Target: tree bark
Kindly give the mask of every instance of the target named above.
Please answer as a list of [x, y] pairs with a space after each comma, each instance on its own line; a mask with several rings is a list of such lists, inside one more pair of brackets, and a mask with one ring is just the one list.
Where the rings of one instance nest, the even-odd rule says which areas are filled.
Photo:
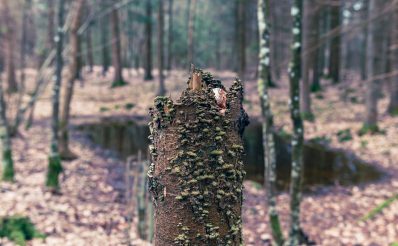
[[168, 49], [167, 62], [167, 69], [169, 72], [172, 68], [173, 56], [172, 58], [173, 52], [173, 35], [174, 37], [173, 28], [173, 8], [174, 0], [169, 0], [168, 17], [169, 17], [168, 22], [168, 46], [167, 51]]
[[122, 71], [123, 69], [121, 55], [121, 47], [119, 21], [119, 16], [118, 11], [117, 9], [113, 9], [111, 13], [111, 15], [112, 35], [114, 39], [112, 43], [112, 59], [114, 71], [114, 77], [112, 85], [112, 87], [117, 87], [126, 85], [126, 83], [124, 79], [123, 78]]
[[262, 135], [264, 152], [265, 178], [265, 186], [267, 190], [267, 202], [269, 219], [273, 238], [277, 245], [283, 245], [284, 239], [279, 219], [279, 216], [276, 210], [275, 185], [276, 187], [276, 158], [273, 120], [273, 116], [270, 105], [270, 100], [268, 91], [269, 81], [271, 75], [270, 54], [272, 54], [270, 48], [270, 32], [271, 28], [269, 19], [270, 17], [270, 5], [269, 0], [258, 0], [258, 6], [259, 44], [259, 66], [258, 70], [259, 74], [258, 81], [258, 91], [260, 98], [262, 114], [262, 127], [263, 131]]
[[245, 80], [246, 64], [246, 0], [237, 0], [238, 2], [238, 27], [237, 25], [238, 31], [237, 41], [238, 45], [238, 73], [239, 77], [243, 80]]
[[77, 0], [73, 2], [72, 8], [74, 15], [72, 18], [69, 35], [70, 55], [69, 67], [68, 68], [69, 72], [69, 76], [67, 80], [63, 85], [61, 107], [60, 121], [59, 142], [59, 152], [61, 159], [68, 160], [76, 159], [76, 155], [70, 150], [69, 145], [69, 132], [68, 130], [70, 114], [70, 105], [72, 101], [74, 84], [76, 79], [78, 79], [78, 75], [80, 48], [80, 37], [78, 34], [78, 30], [80, 26], [82, 17], [85, 0]]
[[303, 35], [303, 59], [302, 72], [303, 76], [301, 82], [300, 93], [301, 101], [300, 110], [303, 118], [309, 120], [313, 120], [314, 115], [313, 115], [311, 107], [311, 97], [310, 90], [311, 80], [316, 72], [312, 69], [314, 69], [314, 64], [317, 63], [317, 54], [312, 50], [315, 45], [316, 47], [317, 28], [318, 28], [316, 20], [318, 8], [316, 1], [312, 0], [304, 1]]
[[46, 181], [46, 186], [53, 191], [59, 190], [59, 175], [63, 170], [59, 153], [58, 144], [59, 117], [59, 108], [60, 90], [62, 79], [63, 58], [62, 55], [64, 34], [63, 30], [64, 22], [65, 0], [59, 0], [58, 13], [58, 25], [57, 34], [54, 39], [56, 44], [56, 68], [52, 99], [52, 115], [51, 138], [51, 143], [50, 150], [49, 163]]
[[189, 6], [188, 4], [189, 12], [188, 31], [188, 56], [187, 61], [188, 59], [188, 64], [194, 64], [194, 43], [195, 23], [196, 4], [196, 0], [189, 0]]
[[151, 80], [153, 79], [152, 70], [152, 7], [151, 0], [146, 0], [146, 11], [145, 32], [145, 71], [144, 80]]
[[[374, 21], [371, 21], [368, 23], [367, 40], [367, 50], [366, 54], [367, 68], [367, 84], [368, 84], [366, 92], [366, 116], [364, 124], [364, 130], [367, 131], [369, 130], [373, 132], [377, 130], [377, 125], [378, 111], [377, 107], [378, 101], [378, 81], [372, 78], [375, 76], [375, 43], [374, 36], [376, 31], [376, 27]], [[376, 6], [375, 0], [370, 0], [368, 8], [368, 17], [370, 21]]]
[[54, 47], [54, 30], [55, 30], [54, 26], [54, 21], [55, 11], [54, 0], [47, 0], [48, 15], [47, 24], [47, 42], [46, 46], [48, 51], [52, 50]]
[[[91, 30], [94, 23], [90, 23], [89, 26], [86, 31], [86, 52], [86, 62], [89, 68], [89, 73], [92, 73], [93, 71], [94, 61], [92, 45], [92, 34]], [[90, 15], [90, 7], [87, 3], [85, 7], [87, 15]]]
[[290, 85], [290, 100], [291, 116], [293, 124], [292, 149], [292, 166], [291, 173], [290, 196], [291, 200], [290, 203], [291, 215], [290, 217], [291, 221], [288, 244], [292, 246], [300, 245], [300, 236], [301, 232], [300, 219], [300, 211], [302, 178], [303, 152], [304, 128], [300, 112], [300, 84], [301, 74], [302, 42], [302, 17], [303, 1], [299, 0], [294, 0], [291, 12], [293, 19], [293, 26], [292, 31], [293, 35], [292, 54], [292, 58], [289, 69]]
[[4, 99], [3, 86], [2, 80], [0, 77], [0, 134], [2, 158], [1, 180], [10, 182], [14, 181], [14, 167], [12, 155], [12, 148], [7, 118], [6, 115], [6, 104]]
[[[387, 111], [391, 116], [398, 116], [398, 77], [396, 76], [391, 78], [390, 83], [390, 99]], [[396, 6], [396, 10], [395, 10], [393, 19], [391, 23], [392, 25], [391, 27], [392, 31], [391, 38], [391, 42], [389, 42], [393, 45], [397, 45], [398, 43], [398, 6]], [[398, 64], [398, 48], [396, 47], [391, 51], [390, 60], [391, 70], [394, 70], [395, 66], [393, 65]]]
[[[331, 40], [330, 46], [329, 63], [329, 73], [333, 83], [338, 83], [340, 78], [340, 70], [339, 72], [340, 66], [340, 44], [341, 40], [340, 35], [335, 35]], [[331, 30], [335, 29], [336, 28], [340, 28], [341, 23], [340, 22], [340, 6], [341, 2], [342, 1], [338, 0], [336, 2], [336, 6], [331, 6], [331, 14], [330, 12], [331, 18]]]
[[[108, 29], [108, 22], [109, 18], [107, 16], [103, 16], [105, 17], [102, 17], [100, 23], [101, 35], [102, 55], [102, 73], [104, 77], [108, 71], [110, 63], [109, 51], [108, 44], [108, 35], [107, 37]], [[107, 0], [102, 0], [101, 3], [101, 8], [107, 8]]]
[[[195, 70], [190, 81], [190, 88], [184, 91], [181, 98], [175, 103], [167, 97], [158, 97], [155, 101], [155, 108], [151, 110], [152, 120], [150, 124], [152, 144], [150, 148], [153, 160], [148, 173], [149, 179], [149, 188], [153, 197], [155, 206], [155, 224], [154, 245], [160, 246], [177, 245], [241, 245], [242, 241], [241, 231], [242, 225], [241, 215], [242, 197], [242, 183], [244, 175], [242, 157], [243, 157], [242, 136], [244, 128], [247, 124], [247, 116], [242, 107], [243, 91], [241, 82], [236, 80], [230, 89], [226, 94], [219, 81], [214, 80], [210, 74]], [[226, 103], [229, 107], [226, 111]]]
[[14, 32], [15, 26], [15, 22], [11, 14], [9, 6], [9, 0], [5, 0], [3, 3], [3, 16], [4, 16], [6, 32], [5, 33], [6, 43], [5, 56], [6, 54], [5, 62], [5, 66], [6, 70], [5, 70], [7, 85], [7, 91], [10, 93], [14, 93], [18, 91], [18, 87], [16, 79], [14, 54], [15, 50], [15, 30]]
[[165, 78], [164, 77], [164, 25], [164, 8], [163, 1], [159, 1], [158, 6], [158, 57], [159, 87], [158, 95], [162, 96], [165, 95], [166, 91], [164, 83]]

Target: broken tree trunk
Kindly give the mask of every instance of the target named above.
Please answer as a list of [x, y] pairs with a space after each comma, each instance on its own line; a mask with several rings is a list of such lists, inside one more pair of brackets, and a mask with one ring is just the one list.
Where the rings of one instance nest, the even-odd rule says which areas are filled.
[[154, 242], [155, 246], [176, 245], [238, 245], [242, 243], [241, 229], [242, 183], [244, 175], [242, 156], [243, 156], [242, 135], [245, 127], [248, 123], [248, 117], [242, 107], [243, 93], [243, 86], [237, 79], [227, 93], [220, 81], [213, 79], [212, 75], [195, 69], [189, 81], [189, 88], [184, 91], [178, 102], [173, 102], [169, 97], [156, 97], [155, 102], [155, 107], [151, 110], [152, 120], [150, 124], [152, 144], [150, 150], [153, 160], [148, 172], [149, 180], [149, 189], [152, 194], [154, 203], [155, 223]]

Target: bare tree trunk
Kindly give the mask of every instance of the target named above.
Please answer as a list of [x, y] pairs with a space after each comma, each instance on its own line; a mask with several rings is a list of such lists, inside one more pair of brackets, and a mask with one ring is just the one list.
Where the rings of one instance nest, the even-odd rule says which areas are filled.
[[55, 31], [54, 25], [55, 6], [54, 5], [55, 1], [53, 0], [47, 0], [48, 15], [47, 24], [47, 44], [46, 46], [48, 50], [52, 50], [54, 47], [54, 29]]
[[5, 0], [3, 3], [3, 13], [5, 24], [6, 30], [5, 34], [6, 40], [6, 47], [5, 51], [6, 55], [5, 63], [6, 71], [7, 91], [10, 93], [15, 93], [18, 89], [17, 80], [16, 82], [15, 63], [14, 55], [15, 49], [15, 30], [14, 32], [15, 26], [15, 22], [11, 14], [9, 6], [9, 0]]
[[[341, 40], [340, 35], [335, 35], [331, 40], [330, 48], [329, 65], [329, 73], [333, 82], [334, 83], [338, 83], [340, 78], [340, 70], [339, 72], [340, 64], [340, 46]], [[339, 28], [341, 23], [340, 20], [340, 7], [341, 1], [337, 0], [335, 6], [331, 6], [331, 29]]]
[[188, 4], [189, 12], [188, 31], [188, 56], [187, 61], [188, 59], [188, 64], [194, 64], [194, 42], [195, 24], [196, 4], [196, 0], [189, 0], [189, 6]]
[[[398, 78], [397, 76], [390, 78], [390, 99], [387, 112], [392, 116], [398, 116]], [[398, 6], [396, 6], [396, 10], [395, 10], [393, 19], [391, 23], [392, 25], [391, 44], [396, 46], [398, 44]], [[392, 70], [396, 69], [395, 65], [398, 64], [398, 48], [396, 47], [391, 52], [390, 58]]]
[[14, 167], [12, 155], [12, 146], [9, 131], [8, 123], [6, 115], [6, 106], [4, 98], [3, 87], [2, 79], [0, 77], [0, 138], [2, 162], [1, 175], [1, 180], [10, 182], [14, 181]]
[[[150, 124], [152, 144], [150, 148], [154, 164], [150, 166], [148, 174], [149, 178], [149, 187], [155, 203], [155, 224], [154, 245], [160, 246], [179, 245], [242, 245], [242, 222], [241, 215], [243, 179], [244, 175], [242, 157], [243, 157], [242, 134], [247, 123], [247, 116], [242, 107], [243, 95], [243, 88], [239, 80], [235, 81], [229, 91], [225, 92], [223, 88], [214, 88], [221, 85], [209, 75], [196, 70], [191, 75], [190, 89], [185, 90], [177, 104], [167, 97], [158, 97], [155, 101], [155, 108], [151, 110], [152, 120]], [[227, 101], [230, 108], [225, 111]], [[201, 86], [204, 82], [208, 86]], [[216, 104], [215, 95], [218, 99]]]
[[69, 145], [69, 132], [68, 130], [70, 114], [70, 105], [72, 101], [74, 84], [76, 79], [78, 78], [78, 63], [80, 51], [80, 36], [78, 35], [78, 31], [81, 21], [83, 10], [85, 0], [77, 0], [73, 2], [72, 9], [75, 15], [72, 17], [72, 21], [69, 34], [70, 56], [69, 66], [68, 68], [69, 72], [69, 76], [67, 80], [63, 85], [61, 107], [60, 121], [59, 142], [59, 152], [61, 159], [68, 160], [76, 159], [76, 155], [70, 150]]
[[[104, 77], [108, 71], [110, 63], [109, 51], [108, 46], [108, 38], [107, 34], [109, 29], [108, 22], [109, 18], [107, 16], [103, 16], [105, 17], [102, 17], [100, 22], [101, 34], [102, 55], [102, 73]], [[101, 8], [106, 8], [107, 6], [107, 0], [102, 0], [101, 3]]]
[[173, 57], [173, 35], [174, 37], [173, 28], [173, 6], [174, 0], [169, 0], [168, 17], [168, 44], [167, 53], [167, 69], [169, 72], [172, 68]]
[[[364, 124], [363, 131], [364, 133], [368, 131], [374, 132], [378, 129], [377, 125], [378, 111], [377, 107], [378, 101], [378, 81], [372, 78], [375, 76], [375, 42], [374, 37], [376, 30], [376, 26], [373, 20], [368, 23], [367, 42], [367, 51], [366, 55], [367, 67], [367, 76], [368, 84], [366, 94], [366, 118]], [[376, 0], [369, 0], [368, 13], [368, 17], [370, 21], [375, 10]]]
[[28, 21], [28, 10], [30, 13], [31, 5], [31, 0], [25, 0], [22, 16], [22, 30], [20, 58], [20, 83], [23, 91], [25, 79], [25, 70], [24, 72], [26, 62], [27, 44], [27, 35], [28, 29], [27, 31]]
[[[134, 68], [135, 52], [135, 44], [138, 38], [134, 36], [135, 25], [134, 20], [134, 13], [130, 5], [129, 8], [127, 11], [127, 15], [128, 29], [127, 33], [128, 37], [128, 55], [129, 63], [128, 61], [129, 71], [129, 76], [131, 76], [131, 69]], [[139, 47], [136, 49], [139, 50]]]
[[269, 0], [259, 0], [258, 3], [259, 43], [259, 66], [258, 70], [259, 74], [258, 81], [258, 91], [260, 98], [262, 113], [262, 128], [263, 132], [262, 137], [263, 141], [265, 172], [265, 186], [267, 190], [267, 197], [268, 213], [273, 237], [277, 245], [283, 245], [284, 239], [276, 206], [275, 190], [276, 182], [276, 158], [273, 119], [273, 117], [270, 105], [270, 100], [268, 90], [269, 83], [268, 81], [271, 76], [270, 54], [272, 54], [270, 48], [270, 33], [271, 27], [269, 19], [270, 17], [270, 5]]
[[56, 68], [52, 99], [52, 116], [51, 139], [50, 154], [49, 159], [49, 163], [46, 181], [46, 186], [54, 191], [59, 191], [59, 175], [63, 170], [59, 153], [58, 146], [59, 115], [59, 111], [60, 89], [62, 80], [62, 76], [63, 60], [62, 55], [64, 34], [63, 30], [64, 22], [65, 0], [59, 0], [58, 19], [58, 25], [57, 34], [54, 39], [56, 44]]
[[122, 71], [123, 69], [121, 57], [121, 43], [120, 39], [121, 35], [120, 36], [119, 19], [118, 11], [117, 9], [113, 9], [111, 15], [112, 37], [113, 35], [114, 40], [112, 46], [112, 59], [114, 70], [114, 77], [112, 85], [112, 87], [116, 87], [123, 86], [127, 84], [123, 78]]
[[313, 68], [313, 64], [316, 62], [315, 53], [311, 50], [316, 44], [314, 39], [316, 39], [314, 31], [317, 29], [317, 24], [314, 20], [315, 14], [317, 10], [316, 1], [312, 0], [308, 0], [304, 2], [303, 34], [303, 51], [302, 77], [300, 91], [301, 102], [300, 109], [303, 118], [307, 120], [313, 120], [314, 116], [312, 112], [311, 106], [310, 81], [312, 77], [311, 72]]
[[246, 64], [246, 0], [237, 0], [238, 2], [238, 27], [237, 25], [238, 31], [238, 62], [238, 74], [240, 78], [244, 81], [245, 80]]
[[[90, 23], [90, 24], [86, 31], [86, 61], [89, 68], [89, 73], [92, 73], [93, 71], [94, 61], [92, 45], [92, 31], [91, 33], [92, 25], [94, 23]], [[90, 13], [90, 7], [87, 3], [85, 7], [87, 15], [91, 14]]]
[[299, 0], [294, 0], [291, 12], [293, 19], [293, 26], [292, 31], [293, 35], [292, 52], [292, 58], [289, 69], [290, 83], [290, 100], [291, 116], [293, 124], [292, 149], [292, 166], [291, 173], [290, 196], [291, 221], [288, 244], [292, 246], [301, 245], [301, 240], [300, 236], [302, 233], [300, 223], [300, 211], [302, 179], [303, 153], [304, 128], [300, 112], [300, 89], [302, 48], [302, 17], [303, 1]]
[[146, 0], [146, 12], [145, 33], [145, 71], [144, 80], [151, 80], [153, 79], [152, 70], [152, 7], [151, 0]]
[[158, 60], [159, 80], [159, 88], [158, 95], [163, 96], [165, 95], [166, 91], [164, 83], [165, 78], [164, 77], [164, 25], [164, 8], [163, 1], [159, 1], [158, 4]]

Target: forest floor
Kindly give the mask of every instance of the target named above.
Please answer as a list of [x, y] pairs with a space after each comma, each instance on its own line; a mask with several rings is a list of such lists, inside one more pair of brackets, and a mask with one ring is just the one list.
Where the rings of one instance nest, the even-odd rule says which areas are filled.
[[[64, 162], [65, 171], [62, 177], [62, 196], [52, 196], [43, 189], [44, 179], [47, 161], [50, 131], [49, 124], [51, 88], [47, 88], [37, 104], [34, 125], [29, 131], [22, 131], [20, 136], [13, 141], [16, 167], [16, 182], [12, 184], [0, 183], [0, 195], [1, 199], [0, 216], [20, 214], [29, 216], [39, 229], [48, 235], [47, 240], [36, 239], [32, 245], [122, 245], [126, 243], [126, 209], [123, 182], [123, 163], [114, 153], [104, 150], [90, 142], [86, 135], [75, 130], [72, 131], [71, 147], [80, 158], [70, 162]], [[393, 203], [372, 219], [363, 221], [361, 218], [381, 203], [397, 194], [398, 186], [398, 163], [394, 157], [398, 156], [398, 118], [393, 118], [384, 113], [388, 100], [385, 95], [380, 102], [380, 127], [385, 134], [359, 136], [357, 132], [361, 127], [364, 113], [363, 98], [364, 86], [356, 77], [349, 77], [346, 82], [336, 86], [330, 86], [326, 80], [323, 92], [312, 95], [315, 121], [305, 123], [305, 139], [316, 138], [328, 139], [330, 147], [343, 149], [354, 153], [386, 173], [386, 177], [375, 183], [347, 186], [320, 187], [316, 192], [304, 194], [302, 209], [302, 225], [305, 232], [319, 245], [388, 245], [398, 240], [398, 202]], [[148, 117], [148, 107], [152, 105], [157, 89], [157, 81], [142, 81], [143, 73], [132, 71], [130, 77], [125, 70], [125, 77], [130, 83], [124, 87], [110, 89], [111, 72], [105, 77], [101, 76], [98, 67], [92, 74], [84, 74], [85, 82], [76, 82], [76, 89], [72, 106], [73, 124], [97, 121], [109, 117], [116, 118], [133, 117], [139, 120], [146, 121]], [[245, 245], [269, 245], [270, 235], [267, 221], [264, 190], [255, 183], [247, 181], [245, 185], [244, 220]], [[272, 106], [277, 127], [289, 132], [291, 127], [288, 105], [288, 86], [284, 78], [275, 89], [271, 90]], [[254, 122], [259, 119], [260, 111], [255, 80], [249, 80], [245, 84], [246, 93], [245, 108]], [[186, 86], [188, 72], [174, 71], [166, 78], [166, 87], [170, 96], [175, 100]], [[287, 193], [281, 193], [278, 197], [278, 204], [283, 226], [287, 229], [289, 200]], [[228, 85], [232, 83], [234, 74], [226, 71], [212, 71]], [[338, 132], [348, 129], [351, 140], [340, 142]], [[140, 240], [135, 240], [132, 245], [145, 245]], [[28, 72], [28, 77], [33, 77], [35, 71]], [[0, 245], [6, 244], [4, 239], [0, 239]], [[27, 84], [29, 88], [33, 87], [33, 82]], [[130, 237], [136, 238], [134, 231]], [[12, 112], [13, 104], [9, 103]]]

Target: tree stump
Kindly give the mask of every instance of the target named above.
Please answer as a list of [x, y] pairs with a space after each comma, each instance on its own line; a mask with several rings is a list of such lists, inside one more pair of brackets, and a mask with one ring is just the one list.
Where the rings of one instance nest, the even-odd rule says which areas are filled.
[[155, 246], [186, 245], [242, 245], [242, 239], [241, 231], [242, 225], [241, 215], [243, 180], [245, 175], [242, 158], [244, 152], [243, 147], [242, 136], [244, 129], [249, 123], [247, 115], [242, 106], [243, 88], [241, 83], [237, 78], [227, 93], [220, 80], [215, 80], [210, 73], [194, 70], [192, 75], [188, 82], [188, 87], [182, 94], [178, 102], [173, 102], [169, 97], [156, 97], [155, 106], [150, 111], [152, 118], [150, 125], [152, 145], [150, 147], [153, 162], [150, 166], [148, 174], [149, 178], [149, 189], [153, 196], [155, 225], [154, 242]]

